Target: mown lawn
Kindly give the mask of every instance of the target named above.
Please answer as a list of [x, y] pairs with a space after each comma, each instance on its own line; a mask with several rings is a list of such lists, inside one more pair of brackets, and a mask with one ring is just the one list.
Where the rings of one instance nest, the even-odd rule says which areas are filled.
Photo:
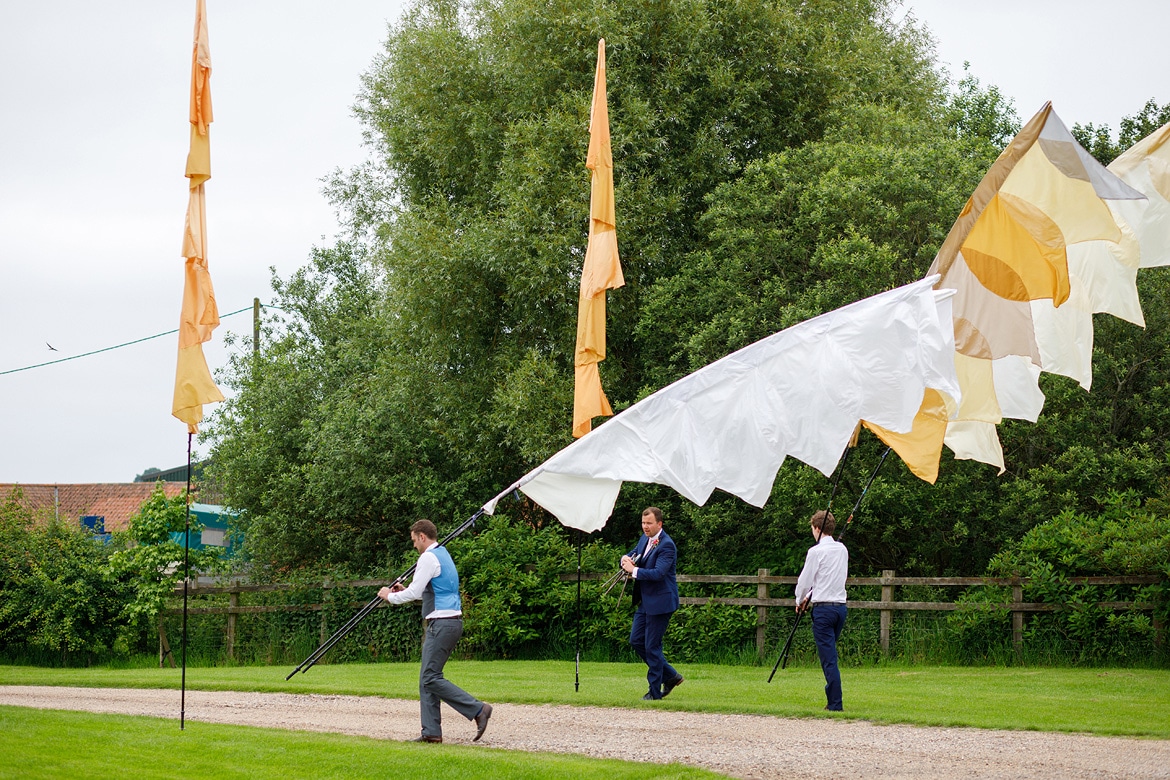
[[[883, 723], [1078, 732], [1170, 739], [1170, 671], [1139, 669], [999, 668], [976, 667], [886, 666], [843, 669], [845, 713], [831, 715], [823, 711], [823, 680], [818, 667], [797, 667], [779, 671], [771, 684], [766, 683], [769, 668], [705, 665], [680, 665], [686, 680], [666, 701], [644, 703], [640, 698], [645, 689], [644, 665], [588, 662], [580, 666], [580, 690], [575, 692], [573, 662], [453, 661], [447, 665], [447, 676], [485, 701], [500, 702], [664, 709], [803, 717], [848, 717]], [[187, 669], [188, 689], [365, 695], [417, 699], [417, 664], [319, 665], [285, 682], [291, 667], [209, 667]], [[180, 688], [180, 671], [169, 669], [51, 669], [0, 665], [0, 685], [53, 685], [117, 687]]]
[[723, 777], [708, 771], [674, 764], [666, 766], [453, 745], [433, 746], [349, 736], [191, 722], [181, 732], [174, 721], [156, 718], [81, 713], [0, 706], [0, 777], [27, 780], [70, 778], [133, 778], [143, 780], [158, 778], [248, 778], [252, 780], [291, 780], [301, 778], [390, 779], [439, 778], [461, 780], [580, 778], [584, 780], [702, 780]]

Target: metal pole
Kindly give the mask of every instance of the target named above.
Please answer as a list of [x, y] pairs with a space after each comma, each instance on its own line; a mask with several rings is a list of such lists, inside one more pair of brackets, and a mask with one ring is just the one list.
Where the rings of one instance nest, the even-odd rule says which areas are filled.
[[259, 349], [260, 323], [260, 298], [254, 298], [253, 311], [253, 351], [254, 355], [258, 355]]
[[767, 681], [771, 682], [778, 668], [786, 668], [786, 664], [791, 644], [797, 629], [804, 614], [807, 610], [808, 598], [802, 604], [796, 615], [792, 628], [780, 655]]
[[189, 563], [190, 500], [192, 476], [192, 444], [193, 434], [189, 431], [188, 436], [187, 486], [185, 495], [186, 515], [184, 538], [184, 590], [182, 632], [182, 658], [180, 727], [182, 731], [185, 726], [185, 680], [187, 648], [188, 594], [190, 576]]
[[[808, 608], [811, 598], [811, 592], [803, 603], [798, 605], [796, 617], [788, 638], [767, 681], [770, 683], [776, 672], [777, 668], [786, 668], [787, 660], [793, 639], [804, 613]], [[837, 493], [841, 477], [844, 471], [852, 444], [848, 443], [835, 471], [831, 492], [827, 505], [826, 512], [831, 512], [832, 503]], [[820, 535], [817, 535], [817, 543], [820, 539]]]
[[887, 447], [870, 476], [862, 492], [850, 512], [837, 537], [837, 541], [840, 542], [850, 525], [854, 515], [860, 506], [884, 462], [892, 450], [892, 447]]
[[579, 674], [581, 639], [581, 585], [582, 573], [581, 569], [582, 557], [582, 541], [583, 531], [577, 530], [577, 592], [576, 615], [575, 692], [579, 691]]
[[[875, 479], [879, 470], [891, 451], [892, 447], [887, 447], [870, 476], [859, 497], [852, 508], [837, 538], [840, 541], [869, 490]], [[770, 683], [778, 667], [785, 668], [792, 640], [802, 617], [807, 609], [812, 596], [811, 592], [799, 609], [788, 639], [768, 679]], [[833, 490], [829, 502], [830, 509], [836, 491], [840, 473], [838, 473], [834, 482]], [[842, 472], [848, 452], [847, 448], [840, 465]]]

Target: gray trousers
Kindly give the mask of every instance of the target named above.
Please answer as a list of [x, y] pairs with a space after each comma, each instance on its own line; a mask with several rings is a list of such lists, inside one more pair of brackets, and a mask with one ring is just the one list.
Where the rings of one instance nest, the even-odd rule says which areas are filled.
[[463, 627], [461, 618], [448, 618], [427, 621], [423, 642], [419, 684], [422, 731], [423, 736], [442, 736], [440, 702], [445, 702], [469, 720], [474, 719], [483, 707], [483, 703], [445, 678], [443, 672], [444, 666], [462, 634]]

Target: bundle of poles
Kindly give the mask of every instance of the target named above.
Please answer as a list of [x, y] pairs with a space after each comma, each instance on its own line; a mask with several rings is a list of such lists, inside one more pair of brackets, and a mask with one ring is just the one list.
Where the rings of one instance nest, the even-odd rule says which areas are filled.
[[[298, 672], [305, 672], [320, 660], [334, 645], [348, 634], [363, 620], [376, 609], [386, 603], [380, 596], [376, 596], [365, 605], [352, 617], [314, 651], [286, 677], [286, 681], [290, 679]], [[458, 527], [438, 542], [438, 546], [443, 546], [474, 526], [485, 511], [480, 509]], [[417, 570], [417, 562], [397, 577], [391, 584], [391, 588], [402, 583]]]
[[[624, 589], [630, 578], [630, 574], [620, 567], [617, 571], [601, 584], [602, 595], [607, 595], [619, 582], [622, 586], [618, 599], [620, 604], [621, 597], [624, 593]], [[631, 558], [632, 563], [636, 564], [641, 557], [641, 553], [635, 553]]]

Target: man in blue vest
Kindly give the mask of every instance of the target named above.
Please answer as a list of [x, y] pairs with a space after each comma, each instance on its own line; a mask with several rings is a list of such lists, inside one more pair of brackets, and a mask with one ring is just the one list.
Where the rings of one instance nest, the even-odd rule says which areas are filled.
[[621, 558], [621, 566], [633, 580], [633, 602], [637, 609], [634, 616], [630, 639], [631, 645], [637, 654], [648, 666], [649, 691], [643, 696], [643, 700], [658, 700], [668, 695], [685, 679], [665, 659], [662, 646], [664, 635], [672, 615], [679, 605], [676, 571], [677, 550], [673, 540], [664, 532], [662, 511], [656, 507], [649, 507], [643, 511], [641, 522], [644, 533], [633, 550]]
[[397, 583], [393, 588], [383, 587], [377, 594], [392, 605], [421, 600], [425, 624], [420, 673], [420, 706], [422, 726], [421, 734], [414, 742], [442, 743], [440, 702], [444, 702], [468, 719], [474, 721], [477, 729], [473, 741], [477, 741], [484, 735], [493, 707], [477, 699], [445, 678], [443, 668], [463, 632], [458, 573], [449, 552], [437, 544], [437, 528], [431, 521], [423, 519], [413, 523], [410, 533], [413, 545], [420, 556], [409, 588]]

